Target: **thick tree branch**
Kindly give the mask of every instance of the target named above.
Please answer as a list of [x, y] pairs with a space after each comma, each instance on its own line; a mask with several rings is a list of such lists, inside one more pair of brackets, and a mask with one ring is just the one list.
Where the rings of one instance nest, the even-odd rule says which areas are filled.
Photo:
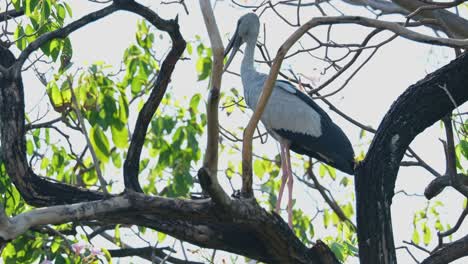
[[10, 10], [0, 13], [0, 22], [4, 22], [10, 20], [10, 19], [19, 17], [24, 15], [24, 10], [22, 9], [18, 11], [16, 10]]
[[[425, 129], [453, 110], [456, 105], [460, 105], [468, 100], [468, 90], [466, 86], [468, 79], [468, 55], [464, 54], [449, 64], [438, 70], [417, 83], [411, 86], [400, 96], [387, 113], [380, 125], [364, 161], [356, 169], [356, 189], [358, 234], [361, 263], [396, 263], [390, 207], [394, 193], [395, 184], [400, 162], [411, 141]], [[381, 225], [372, 225], [368, 219], [372, 219]], [[447, 90], [451, 97], [447, 96]], [[447, 88], [442, 90], [441, 86]]]
[[464, 237], [451, 243], [445, 245], [440, 249], [433, 253], [420, 264], [444, 264], [449, 263], [455, 260], [468, 255], [468, 236]]
[[[468, 20], [446, 10], [435, 10], [431, 11], [418, 12], [419, 17], [427, 19], [436, 19], [440, 21], [443, 25], [444, 31], [448, 31], [447, 34], [452, 35], [458, 38], [468, 38]], [[405, 9], [411, 13], [424, 6], [428, 6], [428, 4], [421, 1], [415, 0], [391, 0], [395, 3]]]
[[[188, 242], [204, 247], [221, 249], [270, 263], [336, 263], [336, 259], [326, 245], [319, 243], [311, 249], [306, 248], [293, 233], [282, 219], [277, 214], [272, 215], [257, 205], [238, 200], [233, 200], [232, 214], [227, 214], [208, 199], [195, 201], [157, 197], [150, 197], [139, 193], [131, 192], [126, 194], [102, 200], [41, 208], [20, 214], [10, 219], [0, 210], [0, 236], [4, 241], [13, 239], [32, 227], [47, 224], [59, 224], [72, 221], [95, 220], [105, 223], [135, 224], [152, 228]], [[334, 260], [333, 262], [324, 262], [325, 259]]]
[[25, 232], [30, 228], [36, 226], [50, 224], [59, 224], [74, 221], [92, 219], [103, 214], [110, 213], [129, 208], [130, 206], [130, 202], [125, 196], [121, 196], [101, 201], [86, 202], [68, 205], [63, 205], [37, 209], [22, 213], [11, 218], [7, 218], [3, 211], [3, 207], [1, 209], [3, 213], [0, 216], [0, 238], [4, 240], [12, 240]]
[[[430, 182], [430, 183], [425, 189], [424, 194], [426, 198], [430, 200], [439, 194], [447, 187], [452, 185], [452, 180], [451, 176], [445, 175], [446, 176], [441, 176], [436, 178]], [[458, 175], [457, 173], [458, 182], [462, 183], [467, 189], [468, 185], [468, 177], [463, 174], [459, 173]]]
[[[30, 204], [36, 206], [47, 206], [61, 204], [65, 204], [102, 199], [104, 194], [64, 184], [49, 181], [36, 175], [29, 166], [26, 156], [25, 129], [24, 96], [24, 91], [21, 77], [14, 80], [10, 74], [9, 76], [0, 76], [0, 120], [1, 142], [2, 146], [1, 151], [1, 157], [5, 165], [8, 174], [11, 179], [20, 192], [23, 198]], [[6, 68], [12, 67], [15, 62], [15, 57], [10, 51], [0, 46], [0, 64]]]

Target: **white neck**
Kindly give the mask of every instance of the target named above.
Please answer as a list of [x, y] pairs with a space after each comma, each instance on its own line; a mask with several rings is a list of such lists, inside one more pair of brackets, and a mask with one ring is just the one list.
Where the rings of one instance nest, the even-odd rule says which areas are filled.
[[255, 73], [254, 62], [255, 44], [255, 40], [248, 40], [246, 44], [246, 48], [244, 54], [244, 55], [241, 66], [241, 75], [245, 75], [247, 72], [254, 71]]

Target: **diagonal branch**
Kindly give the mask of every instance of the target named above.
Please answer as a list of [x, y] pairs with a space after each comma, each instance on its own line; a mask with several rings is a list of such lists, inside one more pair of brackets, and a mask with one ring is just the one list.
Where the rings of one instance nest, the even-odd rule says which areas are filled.
[[24, 15], [24, 10], [22, 9], [18, 10], [8, 10], [4, 12], [0, 13], [0, 22], [4, 22], [10, 20], [10, 19], [19, 17]]

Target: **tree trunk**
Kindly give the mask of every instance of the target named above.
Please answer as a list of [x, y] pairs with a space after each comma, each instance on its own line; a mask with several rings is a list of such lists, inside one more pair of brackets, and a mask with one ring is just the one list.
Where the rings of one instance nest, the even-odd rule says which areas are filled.
[[396, 263], [396, 259], [390, 208], [394, 192], [395, 183], [400, 163], [406, 150], [414, 138], [425, 129], [439, 120], [454, 109], [468, 100], [468, 55], [465, 53], [454, 61], [426, 77], [422, 80], [408, 88], [394, 103], [382, 121], [373, 140], [365, 159], [357, 166], [356, 175], [357, 221], [359, 245], [359, 255], [361, 263]]

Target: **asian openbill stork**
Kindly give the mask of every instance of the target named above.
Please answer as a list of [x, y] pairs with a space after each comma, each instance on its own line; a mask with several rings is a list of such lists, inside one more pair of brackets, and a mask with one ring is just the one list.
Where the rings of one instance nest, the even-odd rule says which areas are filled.
[[[341, 171], [352, 175], [354, 171], [354, 152], [349, 140], [343, 132], [319, 106], [307, 95], [300, 91], [288, 81], [278, 80], [269, 99], [261, 119], [268, 132], [280, 143], [281, 151], [281, 164], [283, 175], [275, 211], [278, 213], [286, 181], [288, 182], [288, 224], [292, 229], [292, 195], [293, 179], [289, 151], [290, 149], [299, 154], [304, 154], [330, 165]], [[256, 71], [254, 67], [254, 53], [260, 25], [258, 16], [252, 12], [239, 18], [235, 33], [225, 51], [225, 56], [232, 50], [231, 54], [225, 66], [227, 68], [242, 44], [246, 43], [244, 55], [241, 66], [241, 77], [243, 85], [245, 101], [252, 110], [256, 110], [256, 104], [268, 75]]]

